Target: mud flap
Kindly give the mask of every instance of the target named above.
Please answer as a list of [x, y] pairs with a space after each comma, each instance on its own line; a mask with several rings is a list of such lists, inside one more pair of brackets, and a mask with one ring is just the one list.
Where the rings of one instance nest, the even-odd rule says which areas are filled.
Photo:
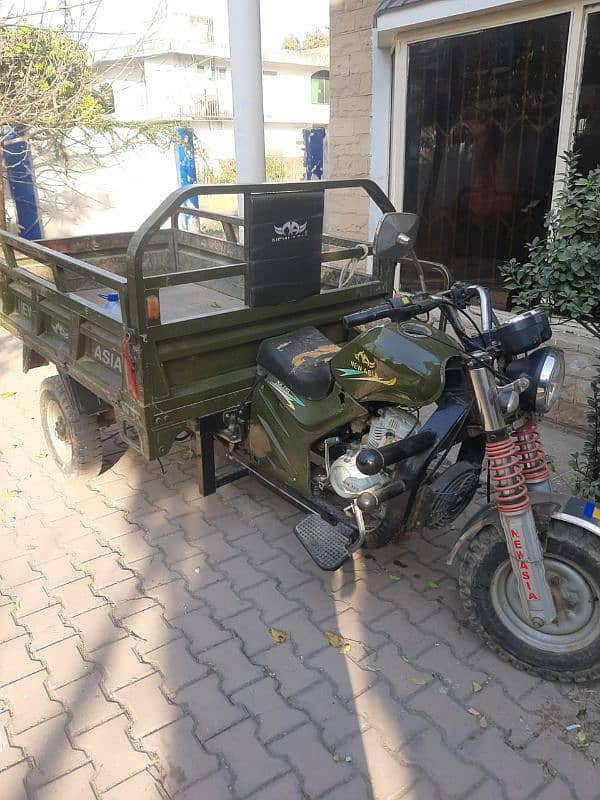
[[[556, 519], [586, 529], [600, 537], [600, 505], [575, 496], [569, 496], [552, 493], [535, 492], [530, 495], [533, 512], [538, 529], [544, 535], [552, 519]], [[490, 503], [482, 508], [471, 517], [460, 536], [454, 545], [446, 561], [448, 565], [452, 564], [460, 553], [479, 532], [483, 527], [490, 525], [501, 528], [495, 503]]]

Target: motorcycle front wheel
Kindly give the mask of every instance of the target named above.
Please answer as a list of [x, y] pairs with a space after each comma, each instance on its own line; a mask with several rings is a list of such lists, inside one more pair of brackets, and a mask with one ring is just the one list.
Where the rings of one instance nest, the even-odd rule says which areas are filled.
[[516, 667], [549, 680], [568, 682], [582, 682], [600, 679], [600, 538], [592, 533], [576, 526], [553, 520], [547, 535], [544, 556], [545, 571], [552, 593], [557, 613], [556, 619], [538, 629], [531, 625], [520, 603], [516, 578], [511, 568], [504, 535], [499, 526], [486, 526], [471, 540], [460, 567], [459, 582], [460, 595], [472, 628], [493, 651]]

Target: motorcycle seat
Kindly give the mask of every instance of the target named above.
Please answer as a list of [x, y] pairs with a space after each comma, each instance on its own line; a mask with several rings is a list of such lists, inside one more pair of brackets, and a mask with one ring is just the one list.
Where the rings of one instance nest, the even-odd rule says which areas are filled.
[[316, 401], [324, 399], [330, 393], [333, 383], [333, 378], [329, 361], [340, 348], [314, 327], [310, 326], [279, 336], [270, 338], [262, 341], [257, 354], [257, 363], [292, 390], [301, 398]]

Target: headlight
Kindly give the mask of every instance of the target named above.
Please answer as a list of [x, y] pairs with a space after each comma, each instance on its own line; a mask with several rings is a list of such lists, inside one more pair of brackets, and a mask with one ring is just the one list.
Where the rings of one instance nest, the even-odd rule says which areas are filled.
[[514, 378], [524, 375], [531, 381], [531, 385], [521, 396], [521, 407], [525, 410], [533, 410], [539, 413], [547, 413], [558, 400], [564, 382], [565, 372], [565, 363], [563, 351], [553, 347], [546, 347], [535, 351], [526, 358], [518, 359], [509, 364], [506, 371], [510, 377]]
[[537, 381], [535, 384], [535, 410], [542, 413], [548, 412], [553, 405], [558, 401], [565, 377], [565, 364], [564, 353], [560, 350], [553, 348], [545, 348], [547, 352], [545, 356], [541, 361], [536, 375]]

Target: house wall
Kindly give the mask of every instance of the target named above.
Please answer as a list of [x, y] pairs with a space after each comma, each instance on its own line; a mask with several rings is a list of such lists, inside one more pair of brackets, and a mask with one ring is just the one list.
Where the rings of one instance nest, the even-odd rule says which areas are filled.
[[[44, 237], [49, 238], [135, 230], [144, 220], [178, 184], [178, 175], [173, 147], [163, 151], [149, 143], [121, 153], [117, 156], [102, 156], [99, 160], [90, 158], [86, 149], [79, 154], [74, 150], [69, 154], [68, 169], [57, 162], [53, 152], [33, 152], [33, 159]], [[209, 165], [216, 170], [220, 160], [234, 158], [233, 121], [198, 121], [189, 124], [208, 156]], [[302, 156], [300, 146], [301, 128], [293, 124], [281, 123], [267, 123], [265, 127], [266, 155], [280, 156], [287, 159], [295, 158], [297, 163]], [[197, 151], [198, 180], [202, 180], [202, 162]], [[99, 138], [96, 149], [99, 153], [106, 150], [106, 145]], [[232, 207], [225, 210], [234, 211], [235, 198], [231, 199]]]
[[[215, 71], [213, 75], [210, 56], [172, 53], [149, 55], [129, 61], [103, 65], [100, 69], [103, 78], [112, 84], [114, 97], [116, 118], [123, 121], [143, 120], [200, 119], [204, 116], [202, 102], [206, 98], [218, 101], [219, 118], [231, 119], [233, 114], [231, 72], [228, 58], [214, 59]], [[326, 66], [265, 60], [263, 66], [263, 94], [265, 122], [294, 123], [301, 125], [327, 125], [329, 117], [329, 105], [311, 103], [311, 76]]]
[[[371, 137], [370, 133], [372, 100], [372, 30], [374, 13], [379, 0], [331, 0], [330, 11], [330, 122], [328, 132], [328, 175], [333, 178], [369, 178], [371, 174]], [[367, 238], [369, 222], [369, 202], [365, 195], [352, 191], [336, 193], [335, 200], [328, 204], [328, 229], [339, 234], [359, 238]]]

